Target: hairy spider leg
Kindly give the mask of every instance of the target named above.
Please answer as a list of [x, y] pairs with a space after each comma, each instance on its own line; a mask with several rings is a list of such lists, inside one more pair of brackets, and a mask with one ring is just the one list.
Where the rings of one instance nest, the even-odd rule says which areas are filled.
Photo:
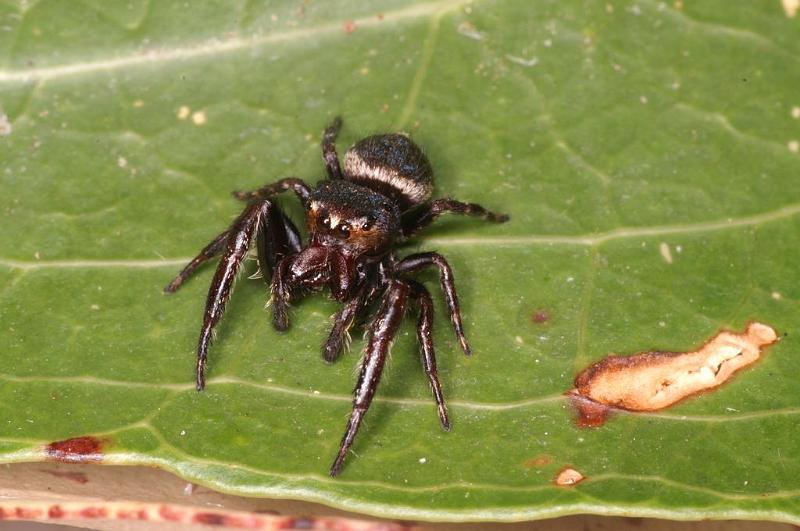
[[465, 203], [449, 198], [435, 200], [430, 203], [409, 211], [402, 216], [402, 232], [404, 237], [408, 237], [420, 231], [429, 225], [442, 214], [448, 212], [475, 217], [480, 217], [492, 223], [503, 223], [509, 220], [508, 215], [491, 212], [480, 205], [473, 203]]
[[441, 425], [444, 430], [450, 431], [450, 424], [444, 398], [439, 380], [432, 337], [433, 315], [434, 308], [430, 293], [424, 285], [413, 280], [405, 280], [411, 288], [411, 295], [419, 309], [419, 317], [417, 325], [417, 334], [423, 368], [429, 380], [432, 393], [436, 402]]
[[269, 303], [272, 307], [273, 311], [273, 325], [276, 330], [281, 331], [285, 331], [289, 328], [288, 313], [288, 300], [290, 296], [290, 287], [285, 280], [291, 267], [291, 257], [287, 257], [278, 262], [273, 276], [271, 280], [271, 295]]
[[269, 211], [274, 207], [270, 200], [252, 201], [234, 221], [229, 230], [229, 235], [223, 255], [218, 265], [208, 293], [202, 326], [198, 343], [196, 373], [196, 387], [198, 391], [204, 390], [205, 382], [205, 370], [208, 348], [212, 338], [212, 331], [221, 318], [230, 295], [238, 271], [249, 249], [253, 238], [264, 220], [269, 218]]
[[336, 140], [342, 125], [342, 118], [337, 116], [330, 125], [325, 129], [321, 144], [323, 158], [328, 176], [330, 180], [342, 179], [343, 176], [335, 145]]
[[193, 258], [169, 284], [162, 290], [166, 293], [174, 293], [192, 273], [200, 266], [208, 260], [220, 253], [225, 246], [231, 230], [226, 230], [215, 237], [207, 246], [203, 248], [197, 256]]
[[397, 275], [413, 273], [430, 266], [438, 267], [440, 274], [440, 283], [451, 320], [456, 336], [462, 349], [467, 356], [472, 354], [464, 333], [457, 294], [452, 270], [449, 264], [443, 256], [434, 252], [427, 252], [409, 255], [395, 265], [395, 271]]
[[266, 199], [288, 190], [294, 191], [305, 207], [307, 205], [311, 192], [307, 184], [301, 179], [294, 177], [286, 177], [275, 182], [267, 184], [253, 191], [236, 191], [232, 192], [233, 197], [239, 200], [246, 201], [254, 199]]
[[352, 326], [356, 317], [363, 308], [368, 304], [369, 282], [364, 282], [353, 297], [343, 305], [333, 317], [334, 324], [327, 339], [323, 345], [322, 354], [324, 360], [329, 363], [334, 361], [339, 358], [343, 350], [349, 330]]
[[267, 217], [261, 221], [256, 240], [257, 257], [260, 273], [269, 288], [272, 274], [278, 262], [284, 257], [300, 252], [302, 248], [301, 237], [295, 224], [274, 204]]
[[337, 456], [330, 469], [330, 475], [335, 476], [340, 472], [345, 458], [354, 440], [366, 412], [369, 408], [377, 388], [391, 343], [398, 330], [405, 312], [410, 288], [404, 281], [391, 280], [383, 296], [381, 305], [369, 327], [368, 340], [357, 383], [354, 390], [353, 408]]

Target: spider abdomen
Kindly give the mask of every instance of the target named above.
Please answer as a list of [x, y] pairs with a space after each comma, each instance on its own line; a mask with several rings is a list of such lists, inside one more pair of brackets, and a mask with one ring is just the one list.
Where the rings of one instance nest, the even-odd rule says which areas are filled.
[[403, 212], [427, 201], [431, 197], [433, 186], [431, 165], [422, 150], [405, 134], [380, 134], [362, 139], [347, 150], [344, 159], [344, 177], [348, 180], [377, 191], [395, 201]]

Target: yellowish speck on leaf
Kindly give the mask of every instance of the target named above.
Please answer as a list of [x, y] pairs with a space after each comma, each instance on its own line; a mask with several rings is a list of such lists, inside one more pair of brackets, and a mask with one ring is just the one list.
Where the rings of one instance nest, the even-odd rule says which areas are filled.
[[199, 126], [205, 124], [207, 120], [205, 113], [202, 111], [197, 111], [192, 114], [192, 120], [194, 124]]
[[669, 245], [665, 242], [661, 242], [659, 246], [659, 251], [662, 257], [667, 264], [673, 264], [673, 259]]
[[782, 0], [783, 9], [784, 9], [786, 16], [790, 18], [794, 18], [797, 14], [800, 9], [800, 0]]

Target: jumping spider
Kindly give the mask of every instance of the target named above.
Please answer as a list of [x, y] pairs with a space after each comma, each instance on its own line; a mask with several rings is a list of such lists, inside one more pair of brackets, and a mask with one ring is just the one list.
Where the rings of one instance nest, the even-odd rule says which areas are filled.
[[[328, 178], [312, 189], [297, 177], [288, 177], [249, 192], [234, 192], [234, 197], [248, 204], [227, 230], [215, 237], [177, 276], [163, 291], [173, 293], [203, 263], [221, 252], [222, 256], [210, 286], [197, 350], [196, 387], [199, 392], [204, 389], [206, 358], [213, 330], [223, 313], [238, 271], [254, 241], [261, 273], [270, 290], [275, 329], [283, 331], [289, 327], [287, 308], [293, 290], [330, 288], [332, 298], [344, 305], [333, 317], [334, 325], [321, 351], [325, 361], [332, 362], [340, 356], [352, 323], [366, 319], [379, 299], [380, 304], [367, 327], [367, 342], [354, 395], [353, 408], [338, 453], [330, 470], [330, 476], [338, 475], [377, 387], [389, 349], [411, 299], [420, 312], [417, 330], [423, 368], [429, 380], [443, 430], [450, 426], [436, 367], [432, 337], [433, 303], [427, 287], [410, 277], [430, 265], [438, 268], [443, 292], [457, 340], [466, 355], [471, 353], [463, 329], [452, 271], [444, 257], [434, 252], [415, 253], [398, 260], [392, 248], [432, 223], [439, 215], [448, 212], [479, 217], [498, 224], [509, 219], [475, 204], [448, 199], [430, 200], [433, 188], [432, 169], [423, 151], [404, 134], [382, 134], [362, 139], [347, 150], [342, 170], [334, 144], [342, 124], [338, 116], [324, 132], [321, 145]], [[303, 247], [298, 229], [270, 198], [286, 190], [294, 191], [304, 206], [310, 241]]]

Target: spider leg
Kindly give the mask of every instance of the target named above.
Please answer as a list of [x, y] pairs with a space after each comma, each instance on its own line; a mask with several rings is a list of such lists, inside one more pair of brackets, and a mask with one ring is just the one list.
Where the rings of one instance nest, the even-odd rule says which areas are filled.
[[325, 129], [321, 144], [323, 159], [325, 163], [327, 173], [330, 180], [343, 179], [343, 176], [335, 145], [335, 142], [342, 125], [341, 117], [336, 116], [331, 124]]
[[444, 399], [438, 375], [432, 336], [433, 314], [433, 302], [429, 291], [421, 283], [411, 280], [405, 280], [411, 287], [411, 295], [419, 307], [419, 318], [417, 326], [417, 334], [421, 352], [421, 357], [424, 370], [428, 377], [432, 393], [437, 404], [439, 418], [443, 429], [449, 432], [450, 424]]
[[300, 179], [295, 177], [288, 177], [279, 180], [273, 183], [270, 183], [252, 191], [235, 191], [231, 194], [238, 200], [247, 201], [254, 199], [266, 199], [285, 191], [292, 190], [298, 197], [304, 206], [308, 203], [311, 191], [306, 183]]
[[166, 293], [174, 293], [192, 273], [200, 266], [208, 260], [221, 252], [225, 245], [230, 234], [230, 230], [226, 230], [214, 238], [206, 247], [201, 250], [199, 254], [188, 263], [183, 269], [163, 290]]
[[403, 236], [408, 237], [428, 226], [440, 215], [447, 212], [476, 217], [480, 217], [492, 223], [502, 223], [508, 221], [509, 216], [492, 212], [477, 204], [473, 203], [465, 203], [449, 198], [435, 200], [428, 204], [413, 210], [404, 215], [401, 222]]
[[271, 303], [273, 310], [273, 326], [281, 332], [289, 328], [288, 314], [288, 303], [293, 289], [304, 287], [311, 288], [320, 287], [326, 284], [328, 279], [329, 250], [324, 247], [308, 247], [296, 254], [291, 254], [282, 258], [277, 262], [272, 278], [270, 287], [271, 293]]
[[202, 326], [198, 343], [196, 373], [196, 387], [198, 391], [204, 390], [205, 382], [205, 370], [208, 348], [212, 338], [212, 331], [222, 316], [238, 271], [249, 249], [252, 240], [264, 220], [268, 218], [269, 211], [274, 207], [271, 202], [267, 200], [251, 202], [231, 225], [225, 249], [214, 276], [208, 293]]
[[330, 470], [330, 475], [335, 476], [340, 472], [345, 458], [354, 440], [365, 414], [373, 399], [391, 343], [397, 332], [406, 308], [410, 287], [403, 281], [391, 280], [382, 300], [381, 306], [369, 328], [368, 340], [357, 383], [354, 390], [353, 408], [337, 455]]
[[323, 358], [326, 362], [333, 362], [341, 355], [346, 339], [349, 330], [352, 326], [356, 317], [366, 304], [369, 290], [366, 282], [359, 289], [353, 298], [346, 302], [333, 317], [334, 324], [325, 343], [324, 343], [322, 352]]
[[272, 274], [277, 264], [283, 257], [300, 252], [302, 248], [299, 232], [294, 224], [274, 203], [266, 218], [261, 221], [256, 242], [258, 264], [262, 277], [269, 287]]
[[288, 313], [288, 302], [291, 291], [291, 283], [287, 281], [293, 258], [297, 255], [293, 255], [282, 259], [278, 262], [271, 280], [271, 296], [270, 301], [273, 311], [273, 325], [276, 330], [281, 331], [285, 331], [289, 328]]
[[395, 274], [404, 274], [413, 273], [430, 266], [438, 267], [440, 274], [440, 283], [456, 336], [462, 349], [467, 356], [471, 355], [471, 350], [465, 337], [452, 269], [444, 257], [436, 252], [425, 252], [407, 256], [395, 266]]

